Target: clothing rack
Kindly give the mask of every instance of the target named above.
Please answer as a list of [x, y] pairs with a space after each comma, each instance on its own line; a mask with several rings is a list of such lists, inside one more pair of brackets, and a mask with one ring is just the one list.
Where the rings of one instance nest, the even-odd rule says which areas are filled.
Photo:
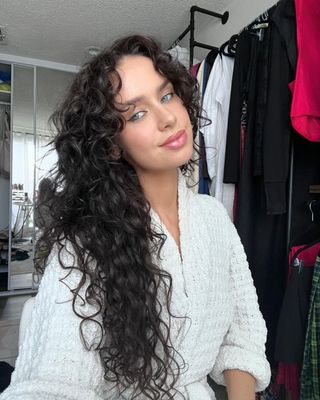
[[194, 36], [195, 24], [195, 13], [197, 12], [215, 17], [221, 19], [222, 24], [225, 24], [228, 20], [229, 16], [229, 12], [227, 11], [222, 14], [217, 13], [197, 6], [192, 6], [190, 9], [190, 24], [183, 32], [173, 43], [170, 47], [170, 49], [174, 47], [190, 32], [190, 42], [189, 46], [190, 52], [190, 68], [193, 64], [194, 47], [198, 47], [207, 49], [211, 50], [216, 48], [216, 47], [200, 42], [196, 41]]

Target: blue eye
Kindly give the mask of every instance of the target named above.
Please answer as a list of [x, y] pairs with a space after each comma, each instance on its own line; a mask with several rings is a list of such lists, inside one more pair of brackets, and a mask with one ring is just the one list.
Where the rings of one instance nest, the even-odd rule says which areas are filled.
[[169, 93], [165, 95], [161, 98], [161, 103], [165, 103], [171, 100], [174, 94], [173, 93]]
[[139, 120], [143, 117], [145, 113], [144, 111], [139, 111], [141, 112], [138, 112], [132, 115], [129, 119], [129, 121], [133, 122]]

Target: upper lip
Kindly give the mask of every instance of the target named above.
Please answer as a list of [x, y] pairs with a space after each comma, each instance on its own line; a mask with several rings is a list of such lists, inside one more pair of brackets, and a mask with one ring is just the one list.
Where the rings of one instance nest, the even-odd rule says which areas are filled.
[[163, 146], [168, 144], [176, 140], [181, 136], [184, 134], [185, 134], [185, 130], [183, 129], [184, 130], [180, 130], [177, 132], [168, 137], [165, 142], [160, 145]]

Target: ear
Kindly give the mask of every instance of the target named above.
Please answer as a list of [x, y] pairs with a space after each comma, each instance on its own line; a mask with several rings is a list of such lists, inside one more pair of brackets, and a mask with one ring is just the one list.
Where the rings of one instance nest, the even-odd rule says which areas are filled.
[[113, 148], [112, 155], [111, 155], [113, 160], [118, 160], [122, 157], [123, 153], [123, 150], [117, 145]]

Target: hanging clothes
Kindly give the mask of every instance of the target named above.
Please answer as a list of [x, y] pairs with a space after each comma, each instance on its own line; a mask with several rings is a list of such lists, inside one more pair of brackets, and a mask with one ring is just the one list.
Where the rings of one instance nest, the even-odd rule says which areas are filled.
[[[176, 45], [176, 46], [168, 50], [168, 52], [173, 58], [174, 59], [178, 61], [183, 65], [184, 65], [186, 69], [189, 69], [190, 57], [190, 53], [189, 49], [179, 46], [181, 45]], [[196, 64], [200, 62], [198, 60], [194, 58], [193, 60], [193, 64]]]
[[[199, 148], [200, 152], [199, 171], [199, 194], [210, 194], [210, 186], [211, 180], [208, 171], [206, 156], [205, 141], [202, 133], [203, 129], [199, 129]], [[197, 76], [201, 89], [200, 93], [201, 93], [202, 100], [205, 94], [208, 81], [212, 67], [219, 52], [218, 49], [212, 49], [208, 54], [202, 64], [201, 76]]]
[[288, 281], [279, 319], [275, 349], [275, 359], [279, 362], [277, 378], [276, 382], [280, 385], [284, 385], [285, 389], [290, 392], [291, 400], [299, 400], [300, 386], [300, 379], [308, 317], [309, 304], [314, 266], [320, 247], [320, 242], [313, 245], [293, 246], [289, 253], [289, 260]]
[[[188, 188], [192, 190], [194, 193], [198, 193], [199, 189], [199, 162], [198, 164], [199, 156], [198, 150], [199, 148], [199, 128], [195, 138], [194, 139], [194, 147], [192, 157], [193, 162], [192, 165], [192, 169], [188, 174], [186, 177], [186, 180]], [[197, 78], [199, 84], [199, 81], [197, 77], [203, 67], [202, 68], [202, 63], [197, 63], [199, 64], [195, 64], [189, 69], [189, 73], [195, 78]], [[199, 86], [199, 87], [201, 91], [200, 84]]]
[[[292, 271], [289, 278], [279, 320], [278, 329], [279, 334], [277, 337], [275, 352], [277, 360], [289, 363], [301, 363], [303, 358], [304, 340], [306, 331], [309, 302], [314, 264], [310, 265], [303, 263], [303, 259], [296, 258], [293, 264]], [[294, 331], [294, 335], [290, 334]]]
[[263, 174], [266, 208], [266, 212], [271, 215], [276, 215], [285, 213], [287, 209], [287, 182], [289, 166], [290, 143], [292, 132], [290, 117], [291, 94], [288, 85], [294, 75], [294, 67], [291, 62], [290, 52], [295, 51], [288, 47], [288, 43], [295, 28], [294, 8], [294, 4], [293, 0], [281, 0], [274, 10], [270, 19], [271, 30], [270, 31], [269, 65], [268, 80], [268, 96], [266, 105], [265, 118], [263, 141]]
[[320, 61], [320, 54], [319, 39], [320, 31], [319, 27], [320, 13], [320, 4], [318, 0], [295, 0], [297, 20], [297, 33], [298, 61], [295, 79], [290, 85], [293, 95], [291, 110], [291, 118], [292, 124], [296, 131], [309, 140], [314, 141], [320, 141], [320, 77], [319, 73]]
[[231, 219], [233, 212], [234, 190], [234, 184], [224, 184], [223, 181], [226, 140], [229, 106], [234, 59], [223, 55], [218, 55], [213, 65], [207, 84], [205, 94], [203, 100], [203, 108], [207, 117], [211, 120], [211, 124], [206, 126], [202, 129], [205, 145], [208, 173], [211, 180], [210, 190], [210, 194], [215, 197], [224, 204]]
[[[293, 74], [286, 45], [289, 40], [283, 38], [282, 25], [287, 27], [296, 22], [291, 17], [291, 13], [294, 8], [293, 0], [282, 0], [252, 24], [239, 35], [235, 60], [229, 115], [224, 179], [224, 183], [235, 183], [237, 188], [235, 224], [245, 248], [257, 291], [260, 307], [268, 326], [268, 336], [266, 348], [269, 361], [274, 365], [274, 349], [277, 325], [286, 283], [287, 255], [286, 244], [287, 224], [286, 207], [287, 203], [286, 192], [291, 131], [290, 120], [290, 91], [287, 84], [292, 80]], [[285, 36], [292, 30], [285, 29]], [[259, 29], [264, 25], [266, 29]], [[260, 132], [256, 136], [257, 128]]]
[[[291, 131], [290, 114], [291, 97], [288, 85], [294, 75], [294, 70], [292, 64], [294, 60], [292, 40], [292, 32], [295, 28], [294, 9], [293, 0], [283, 0], [269, 10], [270, 20], [270, 30], [266, 29], [262, 39], [258, 37], [257, 33], [249, 29], [241, 33], [237, 46], [234, 81], [231, 94], [224, 179], [225, 183], [236, 183], [240, 182], [241, 166], [240, 160], [241, 154], [241, 146], [239, 132], [242, 105], [254, 91], [256, 94], [253, 98], [254, 110], [252, 105], [248, 106], [250, 129], [258, 128], [257, 136], [253, 131], [254, 161], [252, 172], [256, 176], [262, 176], [265, 195], [262, 205], [270, 215], [282, 214], [286, 212], [286, 189], [289, 165], [289, 151]], [[243, 43], [247, 40], [248, 42], [247, 49]], [[255, 89], [257, 83], [259, 89]]]
[[[194, 149], [192, 159], [197, 162], [192, 164], [192, 170], [187, 177], [187, 186], [195, 193], [209, 194], [209, 175], [207, 171], [207, 166], [205, 146], [203, 135], [203, 126], [200, 125], [194, 142], [197, 150]], [[190, 74], [197, 79], [199, 86], [199, 94], [201, 101], [201, 105], [206, 88], [208, 79], [213, 65], [218, 53], [218, 49], [212, 49], [201, 63], [193, 65], [189, 70]], [[208, 121], [204, 122], [200, 123], [206, 125]]]
[[314, 270], [312, 284], [308, 322], [305, 344], [303, 364], [301, 376], [301, 387], [300, 400], [311, 400], [320, 399], [320, 357], [319, 353], [320, 343], [320, 255], [318, 255], [315, 265]]
[[[315, 242], [320, 236], [319, 224], [318, 219], [312, 223], [312, 216], [308, 205], [315, 196], [309, 192], [310, 183], [315, 183], [320, 181], [320, 161], [319, 157], [320, 143], [310, 142], [301, 135], [296, 133], [293, 135], [294, 161], [292, 185], [293, 190], [292, 203], [292, 211], [290, 235], [290, 241], [293, 246], [291, 253], [295, 252], [300, 248], [302, 244]], [[277, 382], [283, 384], [285, 388], [290, 391], [292, 400], [296, 399], [300, 399], [300, 380], [302, 364], [301, 362], [279, 363], [279, 369], [277, 378]], [[304, 250], [299, 256], [303, 261], [305, 265], [314, 266], [319, 248], [319, 243]], [[290, 332], [296, 332], [296, 328]], [[292, 316], [292, 310], [290, 312]]]
[[309, 243], [317, 239], [316, 234], [315, 235], [304, 234], [309, 231], [309, 229], [311, 222], [311, 214], [308, 205], [317, 195], [309, 193], [309, 188], [310, 184], [315, 184], [320, 182], [320, 142], [312, 142], [300, 135], [296, 133], [293, 135], [294, 161], [292, 187], [293, 191], [292, 202], [292, 210], [290, 236], [290, 243], [293, 245], [300, 245], [305, 243]]

